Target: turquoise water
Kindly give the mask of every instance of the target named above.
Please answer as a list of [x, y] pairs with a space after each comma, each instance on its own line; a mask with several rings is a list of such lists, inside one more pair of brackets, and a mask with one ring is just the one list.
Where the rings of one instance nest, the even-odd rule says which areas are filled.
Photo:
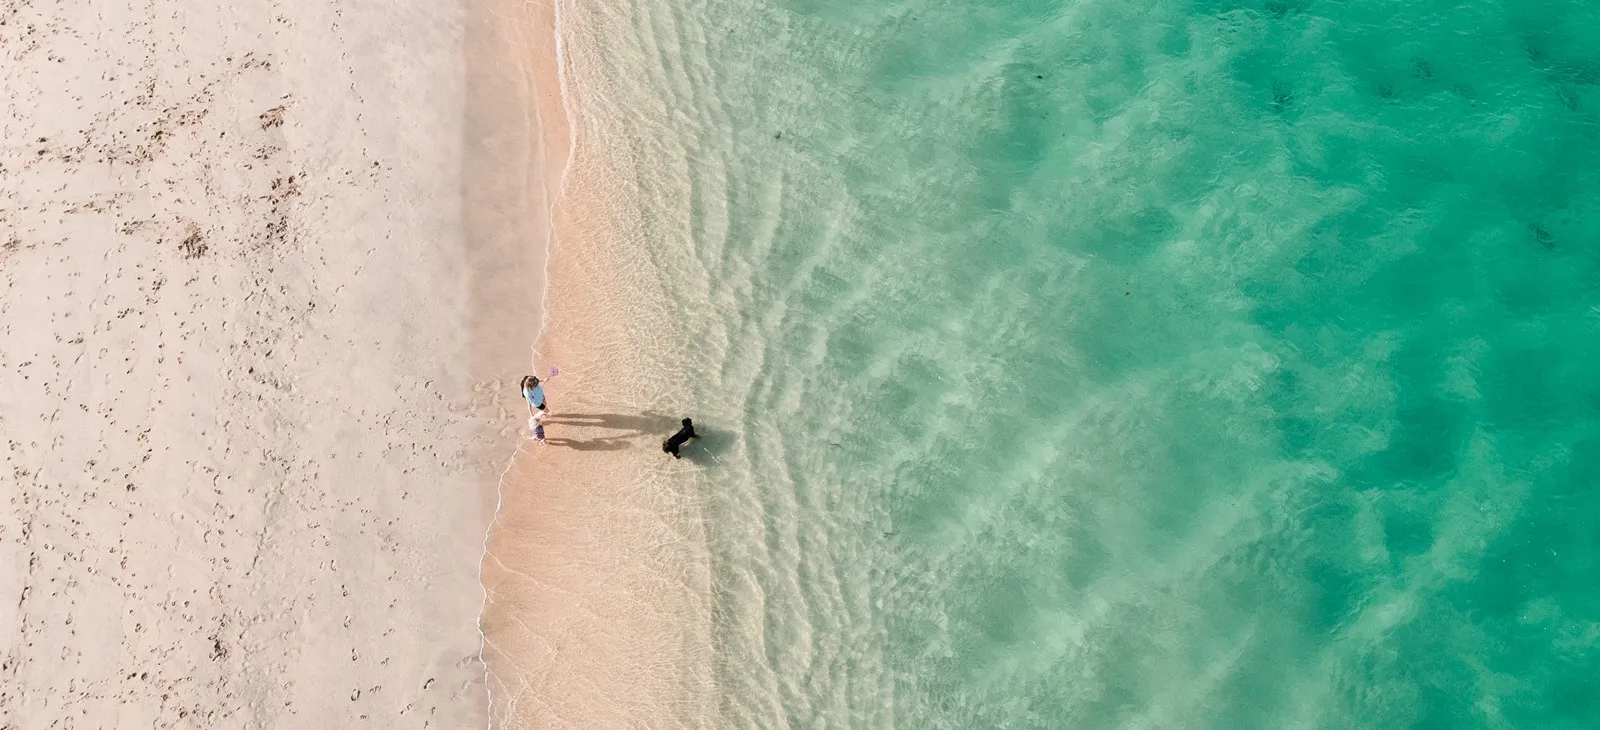
[[848, 0], [638, 2], [628, 8], [566, 8], [577, 70], [593, 80], [578, 106], [622, 121], [616, 145], [636, 176], [640, 243], [688, 315], [675, 359], [708, 438], [688, 487], [702, 492], [712, 545], [720, 725], [731, 727], [1065, 728], [1160, 727], [1598, 727], [1600, 714], [1600, 272], [1600, 5], [1565, 2], [950, 2]]

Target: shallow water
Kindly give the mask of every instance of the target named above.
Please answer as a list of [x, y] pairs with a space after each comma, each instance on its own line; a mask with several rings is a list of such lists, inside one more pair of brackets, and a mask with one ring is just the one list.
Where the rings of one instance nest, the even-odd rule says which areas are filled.
[[725, 727], [1590, 727], [1600, 724], [1600, 595], [1591, 584], [1600, 563], [1600, 370], [1596, 358], [1600, 319], [1600, 7], [1569, 2], [1395, 3], [1033, 2], [637, 2], [622, 8], [562, 5], [582, 160], [629, 183], [615, 201], [682, 313], [682, 336], [665, 345], [704, 438], [680, 487], [700, 493], [711, 543], [719, 718]]

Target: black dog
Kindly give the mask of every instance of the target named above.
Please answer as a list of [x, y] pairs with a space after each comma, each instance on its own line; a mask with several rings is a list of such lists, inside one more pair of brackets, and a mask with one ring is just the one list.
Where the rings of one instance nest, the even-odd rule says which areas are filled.
[[680, 447], [698, 437], [694, 430], [691, 418], [683, 418], [682, 423], [682, 428], [663, 442], [663, 451], [677, 458], [681, 458]]

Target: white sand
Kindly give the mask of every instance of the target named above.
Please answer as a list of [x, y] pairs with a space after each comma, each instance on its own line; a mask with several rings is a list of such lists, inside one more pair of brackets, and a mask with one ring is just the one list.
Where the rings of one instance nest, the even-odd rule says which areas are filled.
[[490, 11], [435, 1], [60, 3], [0, 1], [0, 292], [0, 501], [0, 728], [165, 727], [483, 727], [486, 695], [478, 654], [479, 562], [496, 479], [519, 419], [515, 388], [537, 320], [543, 206], [524, 69]]

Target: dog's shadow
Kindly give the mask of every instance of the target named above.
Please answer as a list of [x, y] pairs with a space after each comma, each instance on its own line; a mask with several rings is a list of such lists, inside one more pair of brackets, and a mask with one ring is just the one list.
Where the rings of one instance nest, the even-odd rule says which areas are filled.
[[713, 428], [705, 428], [696, 422], [695, 429], [697, 436], [693, 441], [680, 449], [684, 459], [698, 466], [708, 467], [718, 462], [718, 457], [730, 451], [735, 437], [734, 433]]

